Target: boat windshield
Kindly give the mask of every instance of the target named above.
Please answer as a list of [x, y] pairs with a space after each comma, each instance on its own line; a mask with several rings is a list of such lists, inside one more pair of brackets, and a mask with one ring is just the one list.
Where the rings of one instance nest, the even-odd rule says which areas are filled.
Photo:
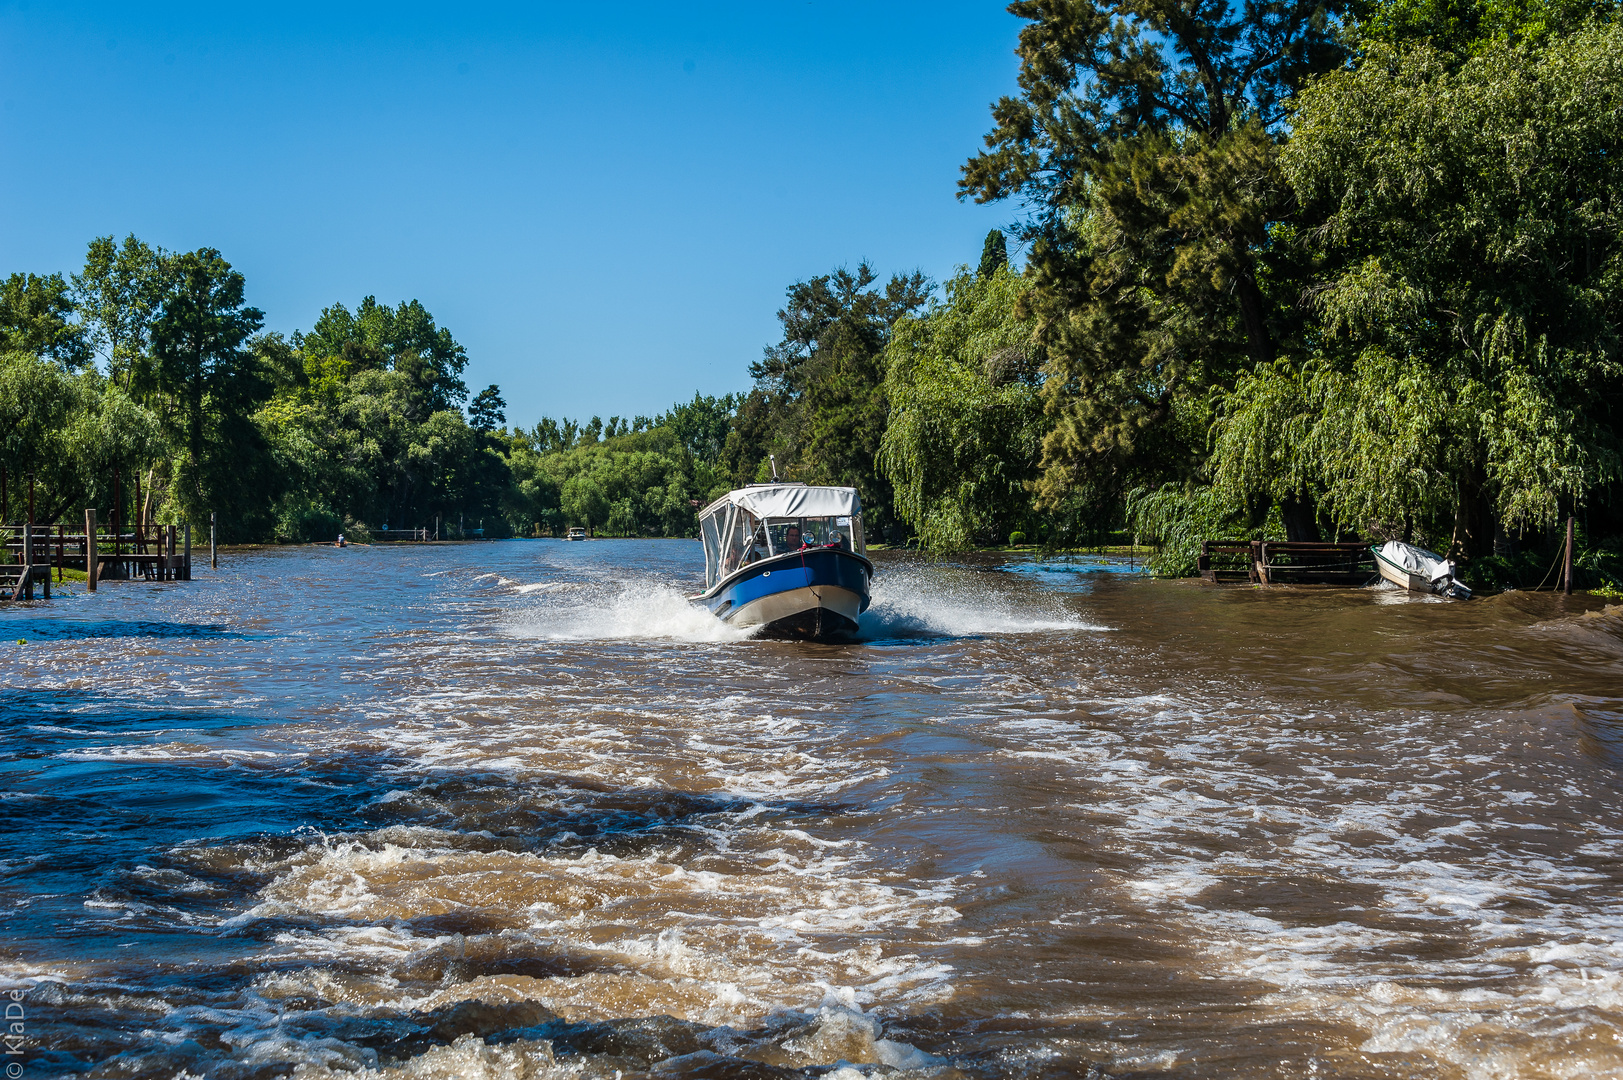
[[766, 531], [772, 555], [805, 548], [835, 547], [865, 555], [865, 544], [861, 527], [861, 514], [846, 516], [768, 518]]
[[835, 547], [866, 555], [861, 515], [761, 519], [742, 507], [729, 506], [701, 519], [701, 534], [706, 558], [706, 589], [710, 588], [741, 567], [757, 560], [804, 548]]

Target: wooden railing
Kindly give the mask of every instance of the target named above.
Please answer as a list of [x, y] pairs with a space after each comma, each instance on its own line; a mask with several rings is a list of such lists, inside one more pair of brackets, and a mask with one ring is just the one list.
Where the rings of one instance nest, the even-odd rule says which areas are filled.
[[1373, 557], [1367, 545], [1360, 543], [1329, 543], [1273, 541], [1220, 542], [1206, 541], [1196, 565], [1201, 576], [1214, 583], [1364, 585], [1375, 576]]
[[0, 525], [0, 594], [15, 600], [32, 600], [36, 583], [42, 584], [44, 597], [49, 599], [52, 575], [60, 583], [64, 568], [86, 572], [88, 589], [95, 592], [101, 580], [126, 580], [138, 577], [155, 581], [182, 581], [191, 579], [191, 526], [145, 524], [104, 532], [97, 523], [95, 510], [86, 512], [85, 532], [67, 533], [65, 525]]

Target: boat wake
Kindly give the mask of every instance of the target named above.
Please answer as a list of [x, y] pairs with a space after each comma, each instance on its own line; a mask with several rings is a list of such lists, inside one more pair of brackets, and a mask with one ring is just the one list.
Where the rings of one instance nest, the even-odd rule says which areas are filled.
[[583, 583], [545, 582], [510, 585], [512, 592], [535, 600], [517, 611], [507, 625], [513, 636], [560, 641], [661, 640], [704, 643], [723, 643], [747, 640], [752, 632], [728, 626], [704, 608], [694, 605], [682, 591], [669, 585], [644, 579], [625, 579]]
[[1010, 597], [1007, 592], [989, 588], [979, 575], [965, 575], [955, 581], [938, 569], [926, 572], [910, 569], [888, 569], [875, 580], [872, 605], [860, 620], [861, 639], [875, 641], [914, 638], [948, 638], [1067, 631], [1100, 631], [1110, 629], [1078, 618], [1053, 597], [1043, 599]]
[[[732, 643], [756, 638], [758, 628], [742, 630], [723, 622], [671, 585], [643, 578], [612, 579], [584, 582], [519, 582], [503, 578], [497, 583], [511, 595], [530, 601], [513, 613], [506, 630], [515, 637], [557, 641], [661, 640], [700, 643]], [[1079, 618], [1056, 599], [1019, 598], [989, 588], [973, 574], [962, 580], [945, 579], [939, 568], [925, 572], [890, 568], [876, 578], [872, 606], [860, 618], [858, 643], [922, 639], [961, 638], [1071, 631], [1101, 631], [1111, 629]]]

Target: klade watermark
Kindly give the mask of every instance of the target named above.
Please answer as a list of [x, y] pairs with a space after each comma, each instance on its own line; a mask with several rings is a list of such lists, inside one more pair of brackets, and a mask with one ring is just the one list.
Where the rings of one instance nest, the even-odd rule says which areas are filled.
[[0, 999], [5, 1001], [4, 1019], [5, 1027], [4, 1033], [0, 1035], [0, 1043], [4, 1048], [0, 1057], [7, 1059], [4, 1071], [6, 1077], [15, 1080], [24, 1074], [24, 1064], [17, 1059], [25, 1055], [26, 1039], [26, 1013], [22, 1003], [26, 993], [22, 988], [0, 992]]

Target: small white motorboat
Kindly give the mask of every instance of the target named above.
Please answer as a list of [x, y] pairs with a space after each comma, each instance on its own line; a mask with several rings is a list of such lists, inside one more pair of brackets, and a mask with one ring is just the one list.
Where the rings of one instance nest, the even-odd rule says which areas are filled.
[[571, 541], [584, 541], [588, 539], [587, 530], [582, 527], [573, 527], [568, 530], [565, 539]]
[[1434, 553], [1402, 541], [1392, 540], [1381, 546], [1372, 548], [1377, 569], [1382, 578], [1391, 583], [1412, 592], [1427, 592], [1458, 599], [1470, 599], [1471, 590], [1456, 578], [1457, 569], [1454, 563]]

